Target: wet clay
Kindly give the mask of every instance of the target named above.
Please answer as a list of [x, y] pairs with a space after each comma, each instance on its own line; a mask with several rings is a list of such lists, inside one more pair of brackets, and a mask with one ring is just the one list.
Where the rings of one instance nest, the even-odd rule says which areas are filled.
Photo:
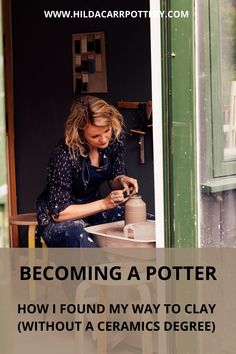
[[99, 232], [105, 234], [109, 236], [114, 236], [126, 238], [125, 237], [123, 229], [124, 228], [123, 225], [117, 225], [119, 226], [115, 226], [108, 228], [110, 229], [103, 229], [99, 230]]
[[143, 201], [141, 196], [139, 195], [134, 195], [129, 198], [129, 199], [125, 204], [125, 225], [133, 223], [144, 222], [146, 221], [147, 214], [146, 209], [146, 203]]

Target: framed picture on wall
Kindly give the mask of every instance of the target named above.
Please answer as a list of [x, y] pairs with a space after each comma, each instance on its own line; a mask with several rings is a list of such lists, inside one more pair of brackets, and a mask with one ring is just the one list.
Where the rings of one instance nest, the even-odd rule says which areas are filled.
[[106, 64], [105, 41], [105, 36], [104, 32], [90, 32], [88, 33], [81, 33], [72, 35], [72, 47], [73, 69], [73, 89], [75, 94], [84, 93], [103, 93], [107, 92], [107, 77]]

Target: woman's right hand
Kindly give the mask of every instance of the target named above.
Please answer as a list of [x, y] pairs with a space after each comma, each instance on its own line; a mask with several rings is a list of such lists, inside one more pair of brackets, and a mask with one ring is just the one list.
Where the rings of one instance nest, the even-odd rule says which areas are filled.
[[104, 201], [106, 209], [108, 209], [108, 210], [113, 208], [120, 204], [121, 204], [127, 201], [128, 200], [127, 196], [126, 199], [124, 195], [125, 190], [113, 190], [105, 199], [104, 197]]

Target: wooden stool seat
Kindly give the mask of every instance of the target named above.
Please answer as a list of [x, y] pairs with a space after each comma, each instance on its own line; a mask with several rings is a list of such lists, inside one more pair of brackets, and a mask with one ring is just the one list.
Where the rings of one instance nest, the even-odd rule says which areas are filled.
[[[9, 224], [11, 225], [24, 226], [28, 226], [28, 247], [31, 248], [35, 248], [35, 243], [36, 231], [38, 224], [37, 217], [36, 213], [27, 213], [23, 214], [19, 214], [15, 215], [9, 217]], [[41, 237], [41, 242], [43, 247], [46, 247], [46, 245], [43, 239]]]
[[[19, 226], [28, 226], [28, 248], [35, 249], [36, 243], [36, 232], [38, 224], [37, 217], [36, 213], [27, 213], [23, 214], [19, 214], [15, 215], [9, 217], [9, 225], [12, 226], [14, 225]], [[30, 280], [29, 287], [29, 294], [31, 302], [36, 300], [36, 285], [35, 281]], [[31, 250], [29, 257], [29, 264], [34, 266], [35, 262], [35, 250], [32, 252]], [[48, 255], [44, 251], [43, 256], [43, 260], [44, 264], [47, 264]], [[43, 248], [47, 247], [44, 241], [41, 236], [40, 240]]]
[[13, 225], [25, 225], [27, 226], [32, 225], [36, 225], [37, 227], [38, 223], [37, 220], [36, 213], [28, 213], [24, 214], [20, 214], [12, 216], [9, 217], [10, 224]]

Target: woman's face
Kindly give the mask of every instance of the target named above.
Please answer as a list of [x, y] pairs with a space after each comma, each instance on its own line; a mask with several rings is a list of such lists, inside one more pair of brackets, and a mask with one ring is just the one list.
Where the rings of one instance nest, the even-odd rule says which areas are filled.
[[107, 147], [108, 146], [112, 136], [112, 127], [109, 125], [100, 127], [92, 124], [88, 124], [88, 125], [84, 131], [84, 137], [86, 141], [90, 148], [90, 149], [94, 149], [98, 148], [103, 149]]

